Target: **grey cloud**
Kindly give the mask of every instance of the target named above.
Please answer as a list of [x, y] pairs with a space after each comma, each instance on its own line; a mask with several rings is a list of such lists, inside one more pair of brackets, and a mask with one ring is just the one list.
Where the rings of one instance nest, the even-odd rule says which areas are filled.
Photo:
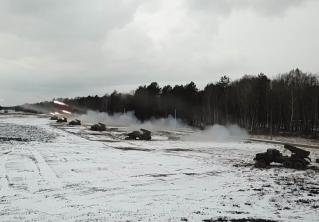
[[240, 9], [252, 9], [253, 11], [267, 15], [279, 15], [283, 13], [288, 9], [292, 7], [297, 7], [309, 1], [314, 1], [312, 0], [221, 0], [223, 1], [217, 0], [188, 0], [189, 6], [191, 10], [208, 11], [220, 14], [220, 13], [225, 14], [230, 14], [233, 10]]
[[[274, 74], [285, 71], [300, 65], [306, 71], [318, 71], [319, 67], [313, 58], [318, 57], [319, 19], [317, 11], [319, 3], [313, 0], [149, 0], [96, 0], [92, 1], [82, 0], [1, 0], [0, 15], [0, 97], [8, 104], [14, 104], [49, 99], [53, 97], [93, 94], [102, 94], [117, 87], [124, 89], [140, 84], [147, 84], [152, 81], [163, 83], [178, 84], [193, 80], [197, 82], [209, 82], [217, 80], [221, 74], [230, 75], [233, 79], [247, 73], [254, 74], [261, 71], [267, 74]], [[275, 57], [280, 54], [280, 59]]]
[[121, 27], [130, 21], [138, 5], [134, 2], [120, 1], [111, 1], [97, 0], [90, 2], [83, 0], [70, 0], [64, 1], [48, 0], [44, 1], [38, 0], [30, 0], [26, 1], [20, 0], [4, 0], [0, 9], [0, 13], [3, 19], [0, 20], [0, 25], [1, 33], [10, 35], [23, 41], [27, 41], [31, 44], [35, 45], [53, 53], [57, 53], [60, 49], [65, 52], [64, 48], [80, 47], [84, 44], [90, 44], [102, 41], [109, 31], [117, 27]]

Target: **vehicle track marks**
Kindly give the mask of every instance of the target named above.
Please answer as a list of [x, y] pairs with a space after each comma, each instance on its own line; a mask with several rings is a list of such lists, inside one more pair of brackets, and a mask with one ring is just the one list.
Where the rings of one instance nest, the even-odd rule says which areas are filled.
[[10, 151], [7, 151], [0, 156], [0, 197], [3, 196], [7, 195], [9, 192], [9, 185], [8, 178], [6, 170], [6, 165], [8, 157], [8, 155], [13, 151], [13, 147]]
[[37, 167], [40, 175], [45, 181], [47, 183], [48, 187], [45, 188], [53, 189], [57, 189], [62, 188], [62, 184], [61, 182], [49, 165], [47, 163], [40, 153], [40, 152], [35, 149], [36, 148], [29, 147], [29, 150], [34, 158], [33, 160]]

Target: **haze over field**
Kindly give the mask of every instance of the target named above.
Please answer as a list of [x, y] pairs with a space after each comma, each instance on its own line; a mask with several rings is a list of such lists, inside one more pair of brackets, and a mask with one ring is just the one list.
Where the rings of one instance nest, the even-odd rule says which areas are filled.
[[194, 81], [201, 87], [208, 82], [217, 80], [223, 74], [229, 75], [232, 79], [238, 78], [245, 74], [256, 74], [263, 72], [270, 76], [298, 67], [307, 72], [317, 73], [319, 69], [316, 59], [319, 51], [319, 2], [315, 0], [227, 0], [223, 1], [213, 0], [146, 0], [123, 0], [111, 1], [97, 0], [93, 1], [75, 0], [63, 1], [49, 0], [45, 1], [37, 0], [1, 0], [0, 15], [0, 105], [11, 105], [50, 99], [54, 97], [69, 97], [92, 94], [102, 95], [115, 89], [128, 92], [141, 84], [147, 84], [154, 81], [164, 84], [184, 83]]

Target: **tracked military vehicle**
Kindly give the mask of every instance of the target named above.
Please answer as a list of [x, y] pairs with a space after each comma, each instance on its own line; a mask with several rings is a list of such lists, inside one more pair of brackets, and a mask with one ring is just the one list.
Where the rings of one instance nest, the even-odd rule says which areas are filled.
[[282, 154], [279, 150], [275, 149], [267, 149], [267, 151], [263, 153], [257, 153], [254, 159], [255, 161], [255, 166], [259, 168], [264, 168], [268, 166], [272, 163], [279, 163], [283, 165], [284, 167], [288, 168], [292, 168], [296, 169], [301, 170], [305, 169], [310, 163], [312, 159], [309, 158], [310, 152], [296, 147], [285, 143], [284, 148], [288, 150], [292, 153], [291, 156], [286, 156]]

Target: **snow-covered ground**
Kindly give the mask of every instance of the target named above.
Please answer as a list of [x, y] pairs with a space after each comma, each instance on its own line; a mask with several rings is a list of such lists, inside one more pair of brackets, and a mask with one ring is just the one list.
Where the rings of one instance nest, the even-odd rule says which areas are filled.
[[[257, 169], [253, 167], [253, 158], [256, 153], [263, 152], [268, 148], [277, 148], [284, 152], [282, 146], [262, 143], [228, 142], [212, 142], [184, 141], [176, 139], [182, 134], [191, 132], [179, 130], [173, 132], [155, 131], [154, 141], [123, 141], [123, 134], [126, 129], [113, 127], [103, 133], [92, 133], [86, 126], [72, 127], [52, 124], [48, 119], [35, 116], [0, 116], [0, 137], [12, 137], [9, 141], [0, 141], [0, 221], [202, 221], [206, 219], [224, 217], [231, 219], [246, 218], [265, 219], [279, 221], [319, 221], [319, 172], [315, 168], [319, 164], [313, 163], [313, 168], [301, 171], [276, 166], [269, 169]], [[311, 149], [311, 159], [319, 158], [319, 150]], [[22, 138], [22, 141], [15, 141], [15, 138]]]

